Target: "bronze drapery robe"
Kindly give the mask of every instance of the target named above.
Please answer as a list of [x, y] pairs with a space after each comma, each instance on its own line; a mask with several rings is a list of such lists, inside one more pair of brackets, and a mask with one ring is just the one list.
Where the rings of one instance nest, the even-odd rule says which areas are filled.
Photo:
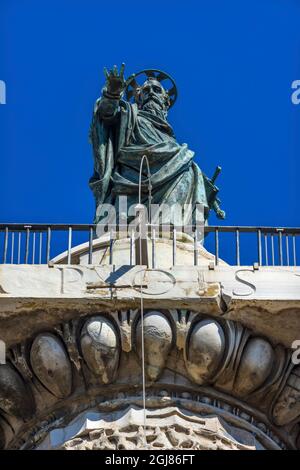
[[[167, 204], [172, 207], [176, 203], [182, 205], [191, 204], [194, 209], [196, 204], [202, 204], [207, 214], [209, 205], [207, 198], [205, 182], [206, 178], [198, 166], [193, 160], [194, 152], [188, 149], [187, 144], [181, 144], [177, 143], [172, 129], [166, 120], [148, 111], [139, 110], [136, 105], [121, 100], [118, 115], [110, 119], [103, 119], [97, 109], [97, 102], [93, 117], [90, 134], [94, 155], [94, 173], [89, 183], [94, 195], [96, 203], [96, 214], [94, 223], [99, 223], [99, 210], [104, 203], [114, 205], [118, 215], [118, 197], [125, 194], [128, 198], [128, 206], [138, 203], [138, 190], [140, 163], [143, 155], [147, 155], [150, 167], [152, 191], [152, 204]], [[142, 203], [146, 205], [148, 198], [148, 188], [147, 169], [145, 164], [143, 171], [142, 194]]]

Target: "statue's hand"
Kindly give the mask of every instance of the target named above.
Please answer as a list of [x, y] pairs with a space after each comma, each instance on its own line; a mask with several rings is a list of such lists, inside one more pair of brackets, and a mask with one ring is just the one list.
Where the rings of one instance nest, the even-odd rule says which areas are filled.
[[104, 72], [106, 79], [105, 92], [110, 96], [117, 99], [121, 97], [123, 91], [126, 85], [126, 82], [124, 78], [124, 71], [125, 65], [123, 62], [120, 69], [120, 71], [118, 74], [118, 69], [116, 65], [114, 65], [113, 69], [108, 72], [106, 68], [104, 68]]

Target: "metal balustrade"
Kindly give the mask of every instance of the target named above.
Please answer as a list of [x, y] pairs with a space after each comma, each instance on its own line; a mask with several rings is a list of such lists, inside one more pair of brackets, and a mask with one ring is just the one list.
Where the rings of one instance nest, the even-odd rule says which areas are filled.
[[[297, 266], [297, 248], [300, 237], [300, 228], [266, 227], [236, 226], [208, 226], [203, 228], [204, 232], [204, 247], [215, 256], [215, 264], [218, 265], [221, 258], [232, 265], [250, 265], [256, 262], [261, 266]], [[93, 245], [95, 234], [96, 226], [91, 224], [22, 224], [9, 223], [0, 225], [0, 248], [2, 255], [1, 264], [48, 264], [52, 258], [65, 251], [67, 252], [67, 261], [70, 265], [72, 248], [83, 242], [88, 243], [88, 263], [92, 264]], [[147, 224], [148, 230], [148, 237], [151, 241], [152, 263], [155, 263], [156, 241], [163, 231], [161, 226]], [[194, 240], [194, 266], [198, 263], [198, 248], [201, 235], [197, 227], [191, 227], [190, 233]], [[172, 241], [172, 265], [176, 265], [177, 234], [178, 229], [170, 226], [170, 237]], [[118, 227], [114, 235], [110, 235], [109, 248], [109, 263], [113, 261], [114, 240], [118, 235]], [[129, 264], [133, 264], [134, 238], [133, 233], [128, 235], [130, 250]], [[223, 240], [226, 234], [231, 234], [232, 238], [226, 249]], [[242, 241], [245, 236], [251, 237], [242, 249]]]

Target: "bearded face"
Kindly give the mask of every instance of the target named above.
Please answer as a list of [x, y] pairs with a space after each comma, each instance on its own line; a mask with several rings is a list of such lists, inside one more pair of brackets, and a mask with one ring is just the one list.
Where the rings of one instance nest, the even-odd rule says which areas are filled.
[[139, 94], [139, 98], [140, 106], [143, 110], [150, 111], [158, 111], [162, 112], [166, 115], [169, 105], [169, 96], [166, 92], [158, 80], [149, 78], [143, 85], [140, 90]]

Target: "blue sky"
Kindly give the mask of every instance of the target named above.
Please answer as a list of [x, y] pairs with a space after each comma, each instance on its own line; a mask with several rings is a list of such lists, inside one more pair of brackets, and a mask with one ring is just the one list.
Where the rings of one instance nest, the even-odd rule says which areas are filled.
[[[0, 79], [7, 83], [7, 105], [0, 105], [0, 149], [1, 161], [0, 184], [0, 222], [90, 223], [93, 219], [94, 201], [88, 186], [93, 164], [88, 132], [94, 102], [99, 95], [104, 82], [103, 67], [125, 62], [127, 75], [145, 68], [157, 68], [167, 71], [177, 82], [180, 97], [168, 116], [179, 142], [187, 142], [196, 154], [196, 161], [208, 175], [212, 175], [216, 165], [222, 165], [222, 173], [218, 180], [223, 207], [227, 213], [226, 225], [261, 225], [300, 226], [299, 196], [300, 107], [291, 103], [291, 83], [300, 77], [300, 0], [219, 0], [153, 1], [49, 0], [0, 0]], [[219, 223], [213, 214], [210, 224]]]

